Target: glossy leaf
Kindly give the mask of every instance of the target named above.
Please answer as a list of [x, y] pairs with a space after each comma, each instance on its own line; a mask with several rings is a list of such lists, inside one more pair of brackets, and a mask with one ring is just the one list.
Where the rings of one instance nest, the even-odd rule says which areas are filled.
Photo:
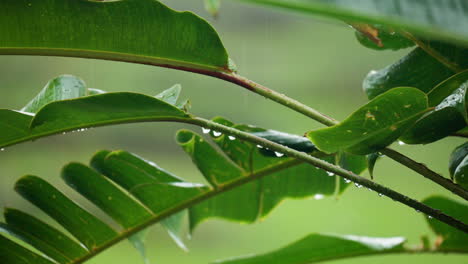
[[369, 173], [372, 180], [374, 177], [374, 171], [375, 165], [377, 161], [381, 156], [381, 154], [377, 152], [376, 152], [366, 155], [367, 165]]
[[427, 109], [427, 98], [425, 94], [417, 89], [404, 87], [393, 89], [377, 97], [359, 109], [342, 122], [334, 126], [309, 132], [307, 135], [318, 148], [327, 153], [333, 153], [342, 150], [355, 154], [363, 155], [378, 151], [392, 143], [422, 115]]
[[3, 109], [0, 110], [0, 147], [4, 147], [10, 145], [54, 134], [100, 126], [124, 123], [155, 121], [183, 121], [189, 119], [189, 115], [182, 110], [170, 104], [152, 97], [140, 94], [123, 92], [121, 93], [107, 93], [69, 100], [52, 102], [43, 107], [36, 115]]
[[347, 21], [353, 21], [366, 22], [376, 24], [382, 24], [398, 28], [401, 27], [424, 36], [432, 36], [436, 38], [447, 39], [457, 41], [468, 44], [468, 7], [464, 0], [453, 0], [441, 1], [435, 0], [425, 1], [403, 0], [386, 1], [374, 0], [346, 1], [338, 0], [242, 0], [240, 1], [279, 7], [295, 11], [337, 18]]
[[[439, 237], [436, 246], [441, 249], [455, 249], [464, 250], [468, 249], [468, 234], [453, 228], [435, 219], [431, 218], [427, 218], [428, 223], [431, 228]], [[451, 216], [456, 218], [465, 223], [468, 223], [468, 206], [465, 201], [465, 203], [456, 201], [440, 196], [431, 196], [422, 202], [434, 208], [442, 211]]]
[[435, 107], [435, 109], [427, 113], [423, 116], [409, 129], [402, 136], [400, 140], [408, 144], [427, 144], [438, 140], [450, 135], [463, 128], [467, 125], [467, 101], [468, 97], [466, 92], [468, 87], [468, 82], [465, 82], [456, 90]]
[[8, 239], [0, 234], [0, 244], [1, 248], [0, 253], [0, 258], [4, 263], [19, 264], [53, 264], [55, 263], [39, 255]]
[[363, 82], [363, 89], [369, 99], [372, 99], [381, 94], [393, 88], [402, 86], [415, 87], [425, 92], [429, 92], [434, 86], [448, 78], [455, 73], [420, 48], [417, 48], [393, 64], [377, 71], [373, 70], [366, 76]]
[[343, 236], [320, 234], [311, 234], [291, 244], [284, 247], [268, 253], [257, 255], [251, 255], [243, 257], [239, 257], [215, 262], [217, 264], [268, 264], [272, 263], [291, 264], [298, 264], [313, 263], [331, 260], [354, 257], [383, 254], [402, 251], [405, 239], [401, 237], [382, 238], [355, 236], [351, 235], [347, 236]]
[[[278, 131], [274, 130], [263, 130], [265, 131], [252, 132], [254, 135], [268, 140], [299, 151], [309, 153], [313, 152], [318, 153], [317, 148], [307, 138]], [[265, 148], [259, 148], [260, 152], [265, 155], [273, 157], [277, 156], [274, 151], [271, 151]]]
[[429, 106], [436, 106], [441, 103], [444, 99], [452, 94], [456, 90], [461, 87], [464, 83], [468, 81], [468, 70], [465, 70], [449, 78], [438, 85], [431, 90], [428, 94]]
[[455, 150], [451, 153], [449, 161], [449, 171], [452, 178], [457, 168], [461, 163], [466, 156], [468, 156], [468, 142], [465, 142], [465, 143], [461, 145], [454, 149]]
[[68, 75], [63, 75], [50, 80], [37, 96], [30, 101], [21, 111], [26, 112], [34, 113], [38, 112], [40, 108], [51, 102], [82, 97], [87, 95], [87, 90], [86, 85], [84, 81], [74, 76]]
[[[103, 2], [86, 0], [79, 1], [71, 0], [46, 0], [34, 3], [26, 0], [5, 0], [0, 3], [0, 30], [2, 34], [0, 41], [0, 54], [71, 56], [133, 62], [177, 68], [181, 67], [195, 70], [228, 71], [228, 56], [217, 34], [209, 24], [198, 16], [188, 12], [177, 12], [167, 7], [159, 1], [149, 0], [141, 0], [107, 1]], [[23, 25], [35, 25], [27, 28]]]

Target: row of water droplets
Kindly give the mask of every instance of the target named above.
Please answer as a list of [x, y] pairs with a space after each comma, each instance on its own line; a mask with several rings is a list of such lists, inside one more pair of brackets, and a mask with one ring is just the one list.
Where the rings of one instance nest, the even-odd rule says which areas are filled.
[[[202, 132], [203, 134], [207, 134], [211, 132], [213, 133], [213, 136], [218, 137], [222, 135], [222, 133], [214, 130], [212, 132], [211, 129], [202, 127]], [[284, 155], [285, 154], [280, 152], [274, 151], [276, 157], [283, 157]], [[228, 139], [232, 141], [237, 139], [236, 138], [236, 137], [231, 135], [228, 135]], [[257, 148], [261, 149], [265, 148], [263, 146], [259, 145], [257, 145]], [[267, 148], [266, 148], [267, 150], [269, 149]]]

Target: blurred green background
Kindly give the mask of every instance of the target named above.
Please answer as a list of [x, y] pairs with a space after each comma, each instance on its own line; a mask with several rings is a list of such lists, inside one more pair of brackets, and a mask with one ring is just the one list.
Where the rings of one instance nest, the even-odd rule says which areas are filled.
[[[240, 74], [292, 97], [338, 119], [342, 119], [367, 100], [361, 89], [361, 81], [370, 70], [383, 67], [396, 60], [408, 51], [379, 52], [360, 47], [353, 35], [353, 31], [343, 23], [224, 0], [220, 16], [216, 21], [203, 10], [202, 1], [166, 0], [167, 4], [179, 10], [191, 10], [209, 20], [218, 31], [231, 57], [237, 65]], [[414, 243], [418, 243], [421, 235], [430, 234], [423, 215], [363, 188], [359, 189], [352, 186], [341, 197], [318, 200], [286, 200], [267, 218], [253, 225], [245, 225], [224, 221], [212, 220], [201, 225], [187, 244], [191, 251], [183, 253], [158, 225], [153, 227], [148, 237], [148, 255], [153, 263], [208, 263], [217, 259], [272, 250], [314, 232], [376, 236], [404, 236]], [[0, 107], [20, 109], [52, 78], [61, 74], [72, 74], [82, 77], [90, 87], [111, 91], [131, 91], [154, 95], [176, 83], [183, 85], [183, 97], [191, 100], [194, 113], [209, 118], [220, 115], [240, 123], [248, 123], [298, 134], [321, 126], [312, 120], [234, 85], [208, 77], [172, 70], [126, 63], [70, 58], [19, 56], [0, 56], [0, 86], [3, 91], [0, 101]], [[21, 208], [46, 219], [45, 215], [23, 200], [13, 190], [14, 181], [26, 174], [34, 174], [45, 178], [71, 195], [81, 204], [94, 211], [98, 210], [72, 192], [59, 178], [61, 166], [71, 161], [87, 162], [94, 152], [101, 149], [123, 149], [136, 153], [189, 180], [203, 182], [203, 178], [189, 159], [175, 143], [174, 134], [182, 125], [167, 123], [149, 123], [108, 127], [46, 138], [11, 147], [0, 153], [0, 205]], [[376, 180], [418, 199], [434, 194], [449, 194], [441, 188], [387, 158], [378, 162], [376, 169]], [[447, 176], [447, 159], [452, 149], [464, 141], [450, 138], [425, 146], [394, 146], [400, 151], [411, 156]], [[452, 255], [400, 255], [394, 256], [360, 258], [330, 262], [336, 263], [467, 263], [467, 257]], [[123, 242], [93, 259], [87, 263], [142, 263], [141, 259], [128, 242]]]

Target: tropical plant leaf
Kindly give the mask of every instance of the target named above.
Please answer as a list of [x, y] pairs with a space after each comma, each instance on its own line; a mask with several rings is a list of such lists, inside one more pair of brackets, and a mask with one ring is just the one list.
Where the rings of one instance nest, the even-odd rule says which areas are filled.
[[324, 234], [311, 234], [291, 244], [284, 247], [268, 253], [257, 255], [252, 255], [228, 259], [214, 262], [217, 264], [268, 264], [272, 263], [291, 264], [298, 264], [313, 263], [331, 260], [363, 256], [383, 254], [398, 252], [402, 251], [405, 238], [399, 237], [382, 238], [355, 236], [353, 235], [343, 236]]
[[342, 122], [334, 126], [309, 132], [307, 135], [317, 147], [319, 149], [327, 153], [332, 153], [343, 150], [355, 154], [363, 155], [376, 152], [392, 143], [422, 115], [427, 109], [427, 98], [425, 94], [416, 88], [400, 87], [402, 88], [395, 88], [375, 98], [352, 114]]
[[381, 154], [377, 152], [376, 152], [366, 155], [367, 165], [369, 173], [372, 180], [374, 177], [374, 171], [375, 165], [377, 161], [381, 156]]
[[464, 83], [468, 81], [468, 69], [457, 74], [452, 76], [435, 87], [428, 93], [429, 106], [436, 106], [442, 102], [446, 98], [451, 95], [454, 91], [461, 87]]
[[449, 161], [449, 170], [451, 178], [453, 179], [464, 188], [468, 188], [468, 142], [467, 142], [457, 147], [451, 154]]
[[[438, 248], [443, 249], [464, 250], [468, 249], [468, 234], [455, 229], [435, 219], [431, 218], [427, 218], [428, 223], [431, 228], [439, 237], [437, 241], [435, 246]], [[440, 196], [433, 196], [423, 200], [423, 204], [424, 203], [436, 209], [443, 211], [449, 215], [456, 218], [465, 223], [468, 222], [468, 204], [456, 201]]]
[[2, 34], [0, 41], [0, 54], [39, 55], [50, 55], [80, 57], [134, 62], [176, 68], [183, 68], [194, 71], [230, 71], [228, 56], [215, 30], [205, 21], [199, 17], [189, 12], [177, 12], [167, 7], [159, 1], [149, 0], [100, 1], [50, 0], [34, 2], [23, 0], [5, 0], [0, 3], [0, 30]]
[[468, 7], [463, 0], [457, 0], [439, 1], [435, 0], [427, 1], [400, 0], [394, 1], [365, 0], [357, 1], [324, 0], [240, 0], [240, 1], [278, 7], [309, 14], [319, 15], [341, 19], [347, 21], [354, 21], [365, 22], [373, 24], [382, 24], [398, 28], [403, 28], [423, 36], [430, 36], [442, 39], [446, 39], [468, 44]]
[[49, 81], [46, 85], [37, 96], [30, 101], [26, 106], [21, 109], [21, 111], [26, 112], [34, 113], [38, 112], [40, 108], [51, 102], [55, 101], [78, 98], [86, 96], [88, 92], [84, 81], [77, 77], [70, 75], [61, 75]]
[[0, 147], [3, 147], [46, 136], [76, 130], [81, 130], [92, 127], [123, 123], [155, 121], [182, 121], [190, 119], [190, 116], [182, 110], [170, 104], [152, 97], [140, 94], [123, 92], [121, 93], [108, 93], [68, 100], [52, 102], [43, 107], [36, 115], [5, 109], [0, 109]]
[[468, 81], [467, 81], [435, 107], [435, 109], [427, 113], [415, 122], [416, 123], [401, 136], [400, 140], [408, 144], [425, 144], [433, 142], [443, 138], [467, 126], [467, 110], [468, 102], [467, 104], [468, 97], [467, 95]]

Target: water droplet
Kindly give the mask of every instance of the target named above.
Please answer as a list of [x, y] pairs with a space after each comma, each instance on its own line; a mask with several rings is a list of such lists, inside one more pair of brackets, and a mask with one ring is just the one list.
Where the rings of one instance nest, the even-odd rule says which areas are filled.
[[202, 133], [204, 134], [208, 134], [211, 130], [207, 128], [202, 127], [201, 130], [202, 128]]
[[344, 178], [345, 183], [351, 183], [351, 180]]
[[62, 135], [65, 135], [66, 133], [67, 132], [62, 132]]
[[285, 155], [283, 153], [277, 152], [275, 150], [275, 153], [276, 157], [281, 157]]
[[335, 174], [335, 173], [327, 171], [328, 172], [326, 172], [328, 176], [334, 176]]
[[382, 193], [378, 193], [378, 196], [381, 197], [384, 195]]
[[222, 133], [217, 131], [213, 131], [213, 135], [216, 137], [218, 137], [222, 135]]
[[401, 147], [402, 146], [407, 144], [401, 141], [398, 141], [398, 143]]
[[320, 200], [324, 198], [324, 195], [322, 194], [316, 194], [312, 197], [316, 200]]
[[357, 183], [353, 184], [358, 188], [362, 188], [363, 186]]
[[428, 218], [431, 219], [433, 218], [433, 216], [429, 215], [428, 214]]
[[260, 145], [255, 145], [258, 147], [256, 148], [262, 149], [264, 147]]
[[236, 137], [229, 135], [228, 137], [229, 141], [230, 139], [231, 141], [236, 139]]
[[420, 213], [420, 210], [416, 210], [418, 209], [414, 210], [418, 213]]
[[5, 151], [5, 148], [0, 148], [0, 151], [3, 151], [1, 152]]

